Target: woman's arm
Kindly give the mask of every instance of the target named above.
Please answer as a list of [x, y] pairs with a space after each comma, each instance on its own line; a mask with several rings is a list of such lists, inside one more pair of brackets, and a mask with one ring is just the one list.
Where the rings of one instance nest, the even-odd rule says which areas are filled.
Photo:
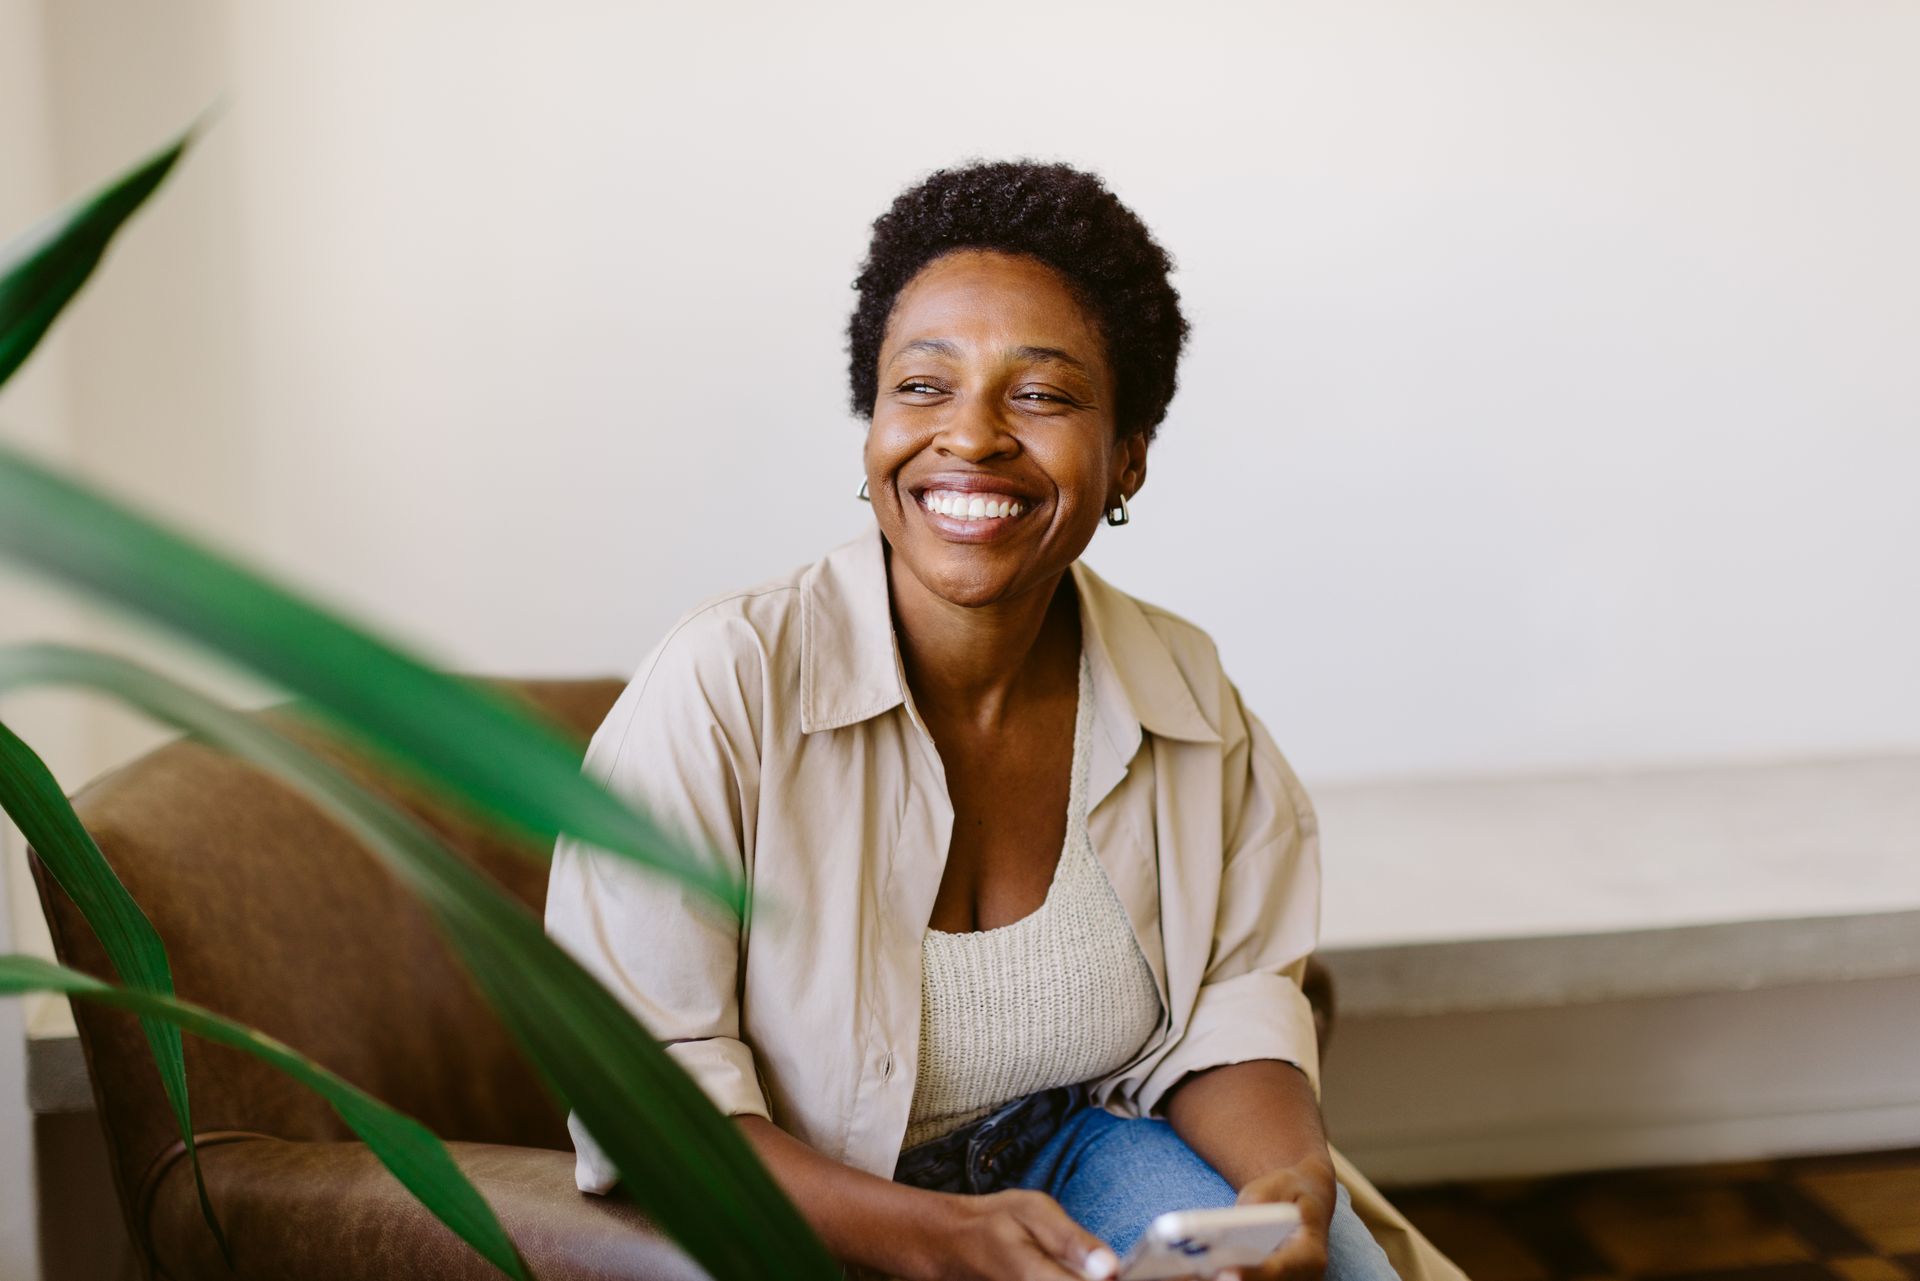
[[[1169, 1093], [1180, 1083], [1220, 1065], [1269, 1060], [1294, 1064], [1317, 1089], [1318, 1058], [1313, 1010], [1300, 985], [1317, 942], [1320, 893], [1318, 821], [1308, 796], [1263, 725], [1245, 708], [1237, 691], [1223, 674], [1221, 706], [1221, 859], [1211, 918], [1202, 915], [1202, 899], [1189, 902], [1178, 919], [1163, 922], [1163, 933], [1191, 964], [1198, 959], [1203, 967], [1186, 1026], [1153, 1066], [1132, 1101], [1141, 1115], [1162, 1116]], [[1203, 885], [1202, 869], [1194, 869], [1193, 883]], [[1190, 856], [1204, 858], [1208, 852], [1196, 848]]]
[[888, 1180], [828, 1158], [763, 1117], [743, 1113], [735, 1119], [767, 1168], [836, 1258], [892, 1276], [928, 1281], [944, 1278], [995, 1278], [1001, 1281], [1075, 1281], [1111, 1275], [1117, 1262], [1101, 1242], [1076, 1224], [1050, 1196], [1020, 1189], [973, 1197], [935, 1192]]
[[[770, 1113], [741, 1024], [739, 1001], [741, 943], [740, 920], [679, 880], [600, 850], [568, 833], [555, 841], [544, 911], [546, 930], [642, 1022], [723, 1114]], [[704, 609], [685, 619], [651, 652], [620, 695], [588, 745], [581, 771], [650, 816], [655, 823], [735, 878], [747, 876], [746, 833], [741, 816], [757, 805], [763, 674], [759, 649], [741, 625]], [[618, 1182], [618, 1170], [572, 1113], [567, 1122], [577, 1150], [576, 1183], [584, 1191], [604, 1195]]]
[[1318, 1281], [1326, 1269], [1329, 1228], [1335, 1205], [1335, 1177], [1317, 1101], [1306, 1075], [1289, 1062], [1263, 1060], [1219, 1066], [1191, 1075], [1174, 1088], [1166, 1106], [1167, 1118], [1181, 1138], [1238, 1190], [1240, 1203], [1294, 1202], [1300, 1210], [1302, 1228], [1259, 1268], [1241, 1270], [1244, 1281]]
[[1252, 1063], [1233, 1063], [1195, 1073], [1176, 1087], [1167, 1106], [1167, 1117], [1176, 1132], [1235, 1188], [1242, 1188], [1266, 1172], [1318, 1160], [1333, 1169], [1333, 1158], [1327, 1155], [1327, 1135], [1320, 1123], [1320, 1106], [1304, 1073], [1292, 1064], [1265, 1059]]
[[1208, 1014], [1201, 1048], [1185, 1054], [1185, 1071], [1156, 1105], [1183, 1139], [1237, 1189], [1241, 1203], [1292, 1201], [1300, 1210], [1303, 1229], [1259, 1268], [1242, 1270], [1246, 1281], [1318, 1281], [1325, 1269], [1329, 1225], [1335, 1208], [1336, 1185], [1317, 1100], [1318, 1055], [1311, 1010], [1299, 983], [1317, 939], [1319, 907], [1318, 823], [1309, 798], [1269, 735], [1224, 676], [1223, 867], [1212, 953], [1189, 1036], [1200, 1028], [1202, 1010]]
[[836, 1258], [897, 1277], [917, 1278], [935, 1276], [938, 1253], [933, 1241], [939, 1226], [952, 1216], [946, 1195], [881, 1178], [825, 1156], [764, 1118], [744, 1113], [734, 1118], [764, 1164]]

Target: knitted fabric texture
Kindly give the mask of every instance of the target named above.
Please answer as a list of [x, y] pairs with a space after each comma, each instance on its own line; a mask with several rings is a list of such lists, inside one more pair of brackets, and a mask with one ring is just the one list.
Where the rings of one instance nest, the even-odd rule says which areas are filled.
[[1029, 1092], [1100, 1078], [1130, 1063], [1159, 1025], [1161, 1006], [1153, 977], [1121, 904], [1095, 854], [1087, 828], [1087, 782], [1092, 701], [1090, 666], [1082, 653], [1066, 837], [1047, 895], [1039, 909], [1007, 925], [982, 931], [948, 932], [928, 929], [923, 939], [921, 1047], [904, 1149], [942, 1136]]

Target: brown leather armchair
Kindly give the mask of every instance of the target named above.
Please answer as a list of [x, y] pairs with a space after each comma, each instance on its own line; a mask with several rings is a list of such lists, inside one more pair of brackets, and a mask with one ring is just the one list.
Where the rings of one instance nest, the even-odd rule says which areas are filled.
[[[437, 1132], [490, 1203], [541, 1278], [697, 1278], [705, 1275], [627, 1200], [578, 1193], [564, 1115], [410, 895], [345, 831], [293, 789], [248, 764], [182, 738], [92, 782], [73, 798], [81, 819], [167, 943], [180, 995], [278, 1036]], [[210, 1194], [234, 1252], [229, 1272], [200, 1216], [189, 1170], [138, 1024], [127, 1014], [76, 1002], [76, 1017], [125, 1220], [150, 1277], [300, 1281], [354, 1277], [490, 1278], [499, 1275], [418, 1205], [316, 1097], [250, 1057], [187, 1037], [189, 1091]], [[365, 763], [303, 732], [305, 741], [416, 814], [538, 912], [545, 898], [546, 868]], [[525, 698], [584, 744], [623, 687], [619, 680], [493, 682]], [[92, 974], [113, 974], [91, 930], [34, 858], [33, 871], [60, 960]], [[1331, 1007], [1324, 970], [1308, 977], [1324, 1038]]]

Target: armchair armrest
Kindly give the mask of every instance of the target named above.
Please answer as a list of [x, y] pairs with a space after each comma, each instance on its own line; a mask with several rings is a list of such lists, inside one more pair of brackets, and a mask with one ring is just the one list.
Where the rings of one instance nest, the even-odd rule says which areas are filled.
[[[211, 1199], [233, 1251], [234, 1269], [229, 1272], [199, 1211], [190, 1169], [177, 1148], [157, 1162], [143, 1189], [145, 1237], [158, 1275], [173, 1281], [334, 1281], [342, 1277], [443, 1278], [452, 1281], [497, 1281], [501, 1274], [423, 1208], [362, 1144], [355, 1142], [294, 1142], [228, 1131], [200, 1137], [201, 1159]], [[631, 1200], [582, 1194], [575, 1188], [573, 1152], [452, 1141], [447, 1145], [455, 1160], [488, 1201], [539, 1281], [707, 1281], [705, 1273], [648, 1221]]]

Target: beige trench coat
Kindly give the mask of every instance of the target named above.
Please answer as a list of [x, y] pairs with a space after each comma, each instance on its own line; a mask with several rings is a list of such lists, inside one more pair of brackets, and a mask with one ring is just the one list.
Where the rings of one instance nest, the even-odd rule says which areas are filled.
[[[744, 875], [760, 904], [742, 927], [675, 883], [564, 837], [556, 845], [545, 918], [549, 932], [625, 1001], [724, 1113], [763, 1115], [829, 1157], [891, 1178], [908, 1121], [919, 1045], [921, 940], [940, 883], [953, 820], [942, 764], [904, 682], [893, 631], [882, 538], [877, 528], [782, 579], [708, 602], [685, 616], [643, 662], [590, 743], [584, 769]], [[1267, 1057], [1296, 1063], [1320, 1089], [1315, 1027], [1299, 983], [1317, 939], [1320, 889], [1316, 817], [1298, 778], [1223, 672], [1211, 639], [1189, 623], [1119, 592], [1078, 562], [1073, 571], [1094, 698], [1088, 801], [1093, 848], [1127, 912], [1162, 1002], [1161, 1022], [1133, 1060], [1090, 1085], [1093, 1102], [1124, 1116], [1158, 1116], [1164, 1094], [1188, 1072]], [[1359, 1212], [1407, 1281], [1443, 1281], [1460, 1275], [1338, 1154], [1335, 1165]], [[618, 1174], [573, 1118], [579, 1187], [605, 1193]]]

